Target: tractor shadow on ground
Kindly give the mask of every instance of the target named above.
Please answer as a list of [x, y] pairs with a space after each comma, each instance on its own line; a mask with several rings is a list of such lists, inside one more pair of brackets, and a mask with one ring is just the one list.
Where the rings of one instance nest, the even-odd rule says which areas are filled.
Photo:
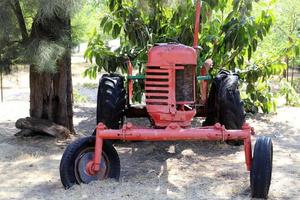
[[[201, 142], [177, 141], [175, 142], [135, 142], [119, 144], [116, 145], [121, 159], [121, 168], [122, 166], [121, 176], [123, 181], [141, 182], [148, 180], [157, 183], [156, 187], [159, 187], [160, 193], [168, 194], [171, 191], [180, 195], [184, 198], [190, 199], [189, 196], [193, 194], [193, 190], [198, 191], [201, 187], [201, 192], [206, 191], [205, 195], [199, 192], [198, 197], [207, 197], [218, 198], [214, 192], [215, 188], [219, 187], [219, 183], [223, 181], [230, 180], [230, 184], [234, 184], [231, 181], [239, 180], [241, 176], [245, 177], [239, 191], [235, 191], [239, 197], [247, 195], [249, 188], [248, 174], [243, 160], [238, 163], [231, 163], [230, 160], [235, 159], [237, 152], [241, 151], [242, 147], [232, 147], [226, 144], [218, 142]], [[224, 167], [223, 160], [230, 156], [229, 160]]]
[[[246, 173], [244, 159], [236, 165], [229, 162], [224, 167], [221, 163], [228, 157], [235, 159], [238, 153], [243, 151], [243, 147], [231, 146], [221, 142], [191, 141], [173, 141], [171, 142], [131, 142], [117, 143], [116, 146], [120, 156], [122, 169], [121, 176], [123, 181], [128, 181], [141, 182], [149, 180], [156, 183], [161, 193], [167, 194], [171, 192], [188, 199], [196, 194], [194, 191], [205, 190], [205, 194], [200, 192], [196, 196], [200, 198], [208, 197], [217, 198], [214, 191], [222, 179], [228, 179], [233, 180], [238, 179], [241, 175], [246, 177], [244, 185], [237, 195], [245, 196], [249, 188], [248, 177]], [[134, 119], [130, 121], [138, 125], [149, 125], [148, 119]], [[202, 126], [199, 124], [195, 123], [194, 126]]]

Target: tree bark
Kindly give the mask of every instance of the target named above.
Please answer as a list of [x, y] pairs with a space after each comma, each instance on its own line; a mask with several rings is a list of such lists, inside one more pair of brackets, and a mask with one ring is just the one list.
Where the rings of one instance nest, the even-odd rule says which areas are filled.
[[75, 133], [73, 122], [73, 105], [72, 88], [71, 65], [71, 61], [70, 53], [66, 53], [62, 59], [58, 61], [58, 69], [57, 73], [53, 74], [48, 73], [44, 72], [42, 73], [38, 73], [33, 65], [30, 68], [30, 116], [36, 118], [49, 120], [57, 124], [64, 126], [69, 129], [73, 133]]
[[57, 74], [55, 74], [53, 81], [54, 95], [57, 97], [61, 97], [59, 98], [55, 98], [53, 109], [54, 122], [58, 123], [59, 124], [64, 124], [70, 130], [74, 133], [73, 120], [73, 92], [72, 87], [71, 64], [71, 54], [69, 50], [64, 57], [60, 60], [58, 62], [59, 70]]

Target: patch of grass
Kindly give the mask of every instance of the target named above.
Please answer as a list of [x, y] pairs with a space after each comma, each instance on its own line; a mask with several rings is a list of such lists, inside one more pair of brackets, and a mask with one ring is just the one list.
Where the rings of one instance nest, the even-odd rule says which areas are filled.
[[84, 103], [88, 102], [88, 97], [80, 94], [78, 90], [74, 89], [73, 92], [73, 96], [75, 104], [76, 103]]
[[96, 83], [83, 83], [82, 87], [89, 89], [97, 89], [98, 88], [98, 84]]

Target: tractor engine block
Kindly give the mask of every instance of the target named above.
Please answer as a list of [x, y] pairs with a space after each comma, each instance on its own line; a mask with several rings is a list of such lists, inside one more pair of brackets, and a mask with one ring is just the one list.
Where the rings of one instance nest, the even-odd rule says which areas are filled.
[[183, 127], [190, 126], [192, 118], [196, 115], [195, 104], [195, 80], [196, 75], [195, 74], [197, 62], [197, 53], [195, 49], [184, 45], [171, 43], [172, 44], [156, 44], [149, 52], [146, 74], [145, 88], [146, 104], [147, 110], [156, 127], [165, 127], [174, 122]]

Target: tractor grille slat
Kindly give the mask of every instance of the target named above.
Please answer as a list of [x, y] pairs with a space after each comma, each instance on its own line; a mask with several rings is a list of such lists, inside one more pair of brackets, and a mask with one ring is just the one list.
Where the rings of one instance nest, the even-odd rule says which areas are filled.
[[146, 78], [149, 79], [161, 79], [162, 82], [163, 80], [167, 82], [168, 82], [168, 81], [167, 77], [168, 79], [168, 74], [164, 75], [148, 75], [147, 73]]
[[147, 68], [146, 73], [168, 73], [168, 70], [166, 69], [148, 69]]
[[160, 87], [154, 86], [156, 87], [146, 85], [145, 90], [147, 91], [145, 92], [150, 91], [169, 91], [169, 90], [168, 86], [164, 87]]
[[146, 86], [150, 85], [148, 86], [162, 87], [169, 87], [169, 83], [167, 82], [160, 82], [150, 81], [146, 79], [146, 84], [145, 82]]
[[168, 105], [169, 94], [169, 83], [170, 77], [169, 70], [163, 69], [159, 67], [150, 67], [147, 67], [146, 74], [145, 90], [146, 102], [149, 105]]
[[[147, 103], [168, 103], [168, 99], [147, 99], [145, 100], [146, 102]], [[158, 105], [160, 104], [156, 104]]]
[[147, 92], [146, 95], [146, 97], [164, 97], [168, 98], [168, 93], [163, 92], [165, 93], [159, 93], [161, 92], [157, 91], [152, 93]]

